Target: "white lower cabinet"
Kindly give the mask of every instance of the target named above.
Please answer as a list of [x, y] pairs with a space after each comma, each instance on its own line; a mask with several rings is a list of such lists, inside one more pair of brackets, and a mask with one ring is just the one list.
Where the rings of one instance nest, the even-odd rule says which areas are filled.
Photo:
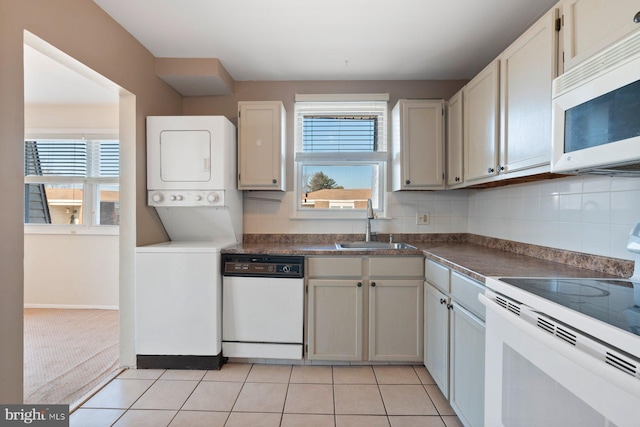
[[458, 304], [454, 301], [450, 319], [450, 366], [449, 400], [452, 407], [456, 412], [462, 423], [466, 426], [484, 426], [484, 353], [485, 323]]
[[484, 339], [485, 335], [484, 316], [484, 308], [477, 299], [478, 293], [484, 292], [484, 285], [464, 275], [450, 271], [447, 267], [427, 259], [425, 263], [426, 281], [424, 285], [425, 322], [424, 329], [425, 334], [424, 363], [438, 386], [448, 400], [465, 427], [480, 427], [484, 425]]
[[353, 279], [349, 280], [309, 279], [308, 284], [308, 359], [358, 361], [362, 360], [363, 304], [363, 285], [361, 280]]
[[422, 280], [394, 280], [374, 279], [370, 281], [369, 300], [369, 360], [376, 361], [422, 361], [422, 327], [424, 310], [422, 308]]
[[449, 381], [449, 315], [447, 305], [450, 298], [429, 283], [425, 283], [424, 295], [425, 297], [425, 313], [424, 362], [432, 377], [445, 396], [448, 397]]
[[346, 257], [308, 257], [307, 272], [307, 356], [309, 360], [415, 362], [423, 360], [423, 279], [423, 257]]

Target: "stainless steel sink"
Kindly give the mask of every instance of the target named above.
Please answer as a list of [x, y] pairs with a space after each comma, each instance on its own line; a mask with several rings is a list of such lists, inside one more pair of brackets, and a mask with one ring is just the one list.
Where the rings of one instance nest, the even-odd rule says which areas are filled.
[[392, 249], [401, 250], [415, 250], [418, 248], [412, 245], [402, 242], [396, 242], [392, 243], [382, 242], [374, 242], [359, 241], [355, 242], [336, 242], [335, 244], [337, 249], [342, 250], [388, 250]]

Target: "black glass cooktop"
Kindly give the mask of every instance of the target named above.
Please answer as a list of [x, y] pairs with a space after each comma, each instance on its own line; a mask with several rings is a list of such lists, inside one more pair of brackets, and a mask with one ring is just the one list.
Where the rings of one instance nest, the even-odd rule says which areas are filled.
[[[640, 283], [624, 279], [595, 279], [573, 278], [500, 278], [501, 281], [561, 305], [640, 336]], [[634, 298], [634, 285], [635, 289], [636, 298]]]

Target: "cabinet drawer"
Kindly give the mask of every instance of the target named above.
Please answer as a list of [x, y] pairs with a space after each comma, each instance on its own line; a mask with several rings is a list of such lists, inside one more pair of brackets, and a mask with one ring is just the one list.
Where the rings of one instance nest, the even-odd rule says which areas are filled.
[[395, 257], [371, 257], [369, 260], [369, 276], [372, 277], [384, 276], [389, 277], [423, 277], [423, 257], [393, 256]]
[[438, 288], [446, 293], [450, 293], [450, 279], [449, 275], [450, 269], [440, 264], [426, 258], [425, 263], [425, 276], [427, 281]]
[[355, 257], [344, 257], [312, 257], [308, 258], [308, 277], [350, 277], [361, 278], [363, 273], [363, 269], [362, 265], [363, 259]]
[[485, 286], [478, 282], [456, 272], [451, 272], [451, 297], [468, 310], [482, 319], [485, 320], [485, 308], [478, 299], [478, 293], [484, 293]]

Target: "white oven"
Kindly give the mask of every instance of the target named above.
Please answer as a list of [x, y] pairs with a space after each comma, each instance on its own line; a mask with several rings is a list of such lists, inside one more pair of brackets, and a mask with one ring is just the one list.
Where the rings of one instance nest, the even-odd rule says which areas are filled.
[[[634, 293], [625, 280], [613, 283], [589, 279], [488, 278], [486, 284], [489, 289], [478, 297], [486, 307], [485, 375], [485, 426], [490, 427], [611, 427], [640, 426], [640, 337], [630, 330], [640, 326], [640, 309], [627, 299]], [[609, 303], [608, 296], [628, 306], [620, 315], [607, 312]], [[591, 316], [605, 317], [613, 324], [626, 326], [627, 331]], [[566, 298], [577, 310], [570, 309], [560, 304]], [[549, 295], [550, 300], [539, 296]]]

